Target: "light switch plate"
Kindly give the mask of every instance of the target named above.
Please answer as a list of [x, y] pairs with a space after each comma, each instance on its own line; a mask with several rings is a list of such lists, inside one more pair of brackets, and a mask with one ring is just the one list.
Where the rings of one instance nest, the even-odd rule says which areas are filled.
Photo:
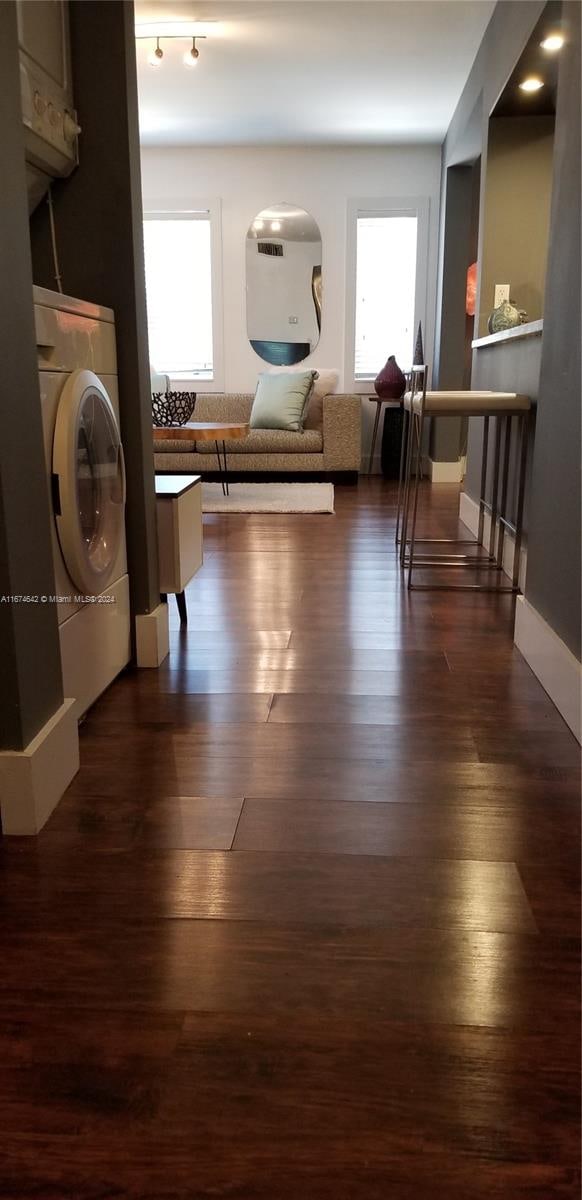
[[494, 303], [494, 308], [496, 308], [505, 301], [509, 301], [510, 295], [510, 284], [495, 284]]

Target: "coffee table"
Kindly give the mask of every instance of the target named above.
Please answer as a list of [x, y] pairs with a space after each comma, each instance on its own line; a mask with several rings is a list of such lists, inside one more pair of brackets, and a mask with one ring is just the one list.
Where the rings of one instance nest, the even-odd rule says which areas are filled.
[[[157, 441], [171, 440], [198, 441], [215, 441], [219, 472], [222, 489], [225, 496], [229, 496], [228, 467], [225, 440], [238, 440], [247, 436], [250, 428], [249, 423], [215, 422], [193, 422], [178, 426], [153, 427], [153, 438]], [[219, 447], [222, 443], [222, 461]]]

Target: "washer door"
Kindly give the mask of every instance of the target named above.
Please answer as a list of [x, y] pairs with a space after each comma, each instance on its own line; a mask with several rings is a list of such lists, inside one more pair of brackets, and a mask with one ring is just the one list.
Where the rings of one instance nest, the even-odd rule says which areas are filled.
[[125, 477], [123, 453], [115, 414], [107, 391], [96, 375], [86, 370], [72, 372], [63, 389], [57, 412], [53, 448], [53, 472], [55, 488], [55, 510], [58, 535], [64, 560], [71, 579], [82, 594], [97, 595], [107, 587], [118, 553], [124, 529]]

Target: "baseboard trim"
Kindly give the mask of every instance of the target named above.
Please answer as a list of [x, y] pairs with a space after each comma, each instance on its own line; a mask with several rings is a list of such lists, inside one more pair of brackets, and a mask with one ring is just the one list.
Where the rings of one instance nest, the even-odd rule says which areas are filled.
[[[467, 527], [473, 535], [477, 537], [479, 522], [479, 504], [463, 491], [460, 496], [459, 509], [459, 518]], [[504, 536], [503, 557], [503, 572], [512, 578], [515, 552], [515, 536], [507, 529]], [[525, 589], [525, 583], [527, 568], [527, 550], [522, 544], [520, 556], [519, 585], [522, 593]], [[484, 525], [483, 544], [488, 547], [491, 527], [491, 516], [486, 512], [484, 518]], [[497, 538], [494, 546], [497, 548]]]
[[441, 461], [433, 460], [428, 456], [423, 456], [422, 464], [423, 468], [423, 473], [429, 477], [432, 483], [460, 483], [464, 477], [465, 471], [465, 462], [463, 458], [453, 461]]
[[41, 830], [61, 798], [79, 768], [79, 741], [74, 699], [67, 699], [23, 751], [0, 751], [0, 808], [2, 823], [2, 832], [6, 835], [35, 835]]
[[136, 663], [139, 668], [157, 668], [169, 653], [169, 616], [167, 603], [160, 603], [151, 613], [137, 615], [135, 621], [136, 649]]
[[517, 598], [514, 640], [519, 650], [578, 741], [582, 743], [581, 697], [582, 693], [582, 666], [564, 643], [535, 608], [522, 595]]

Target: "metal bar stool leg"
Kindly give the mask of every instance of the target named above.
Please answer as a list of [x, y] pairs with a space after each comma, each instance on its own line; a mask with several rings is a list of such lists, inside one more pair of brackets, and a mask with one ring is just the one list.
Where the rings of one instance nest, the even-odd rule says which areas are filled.
[[528, 414], [521, 416], [519, 467], [519, 478], [516, 520], [515, 544], [512, 582], [514, 590], [519, 591], [519, 580], [523, 523], [523, 515], [527, 464], [528, 436], [529, 427]]
[[421, 459], [420, 448], [422, 444], [422, 439], [424, 419], [424, 413], [422, 407], [420, 415], [414, 419], [417, 426], [417, 432], [418, 446], [416, 466], [412, 520], [408, 565], [408, 577], [407, 586], [410, 591], [412, 585], [412, 575], [414, 564], [414, 552], [417, 516], [419, 491], [421, 476]]
[[495, 431], [495, 451], [494, 466], [493, 485], [491, 505], [491, 519], [489, 543], [489, 556], [492, 560], [495, 555], [495, 542], [497, 527], [498, 503], [499, 473], [501, 442], [501, 423], [500, 419], [497, 415], [495, 419], [496, 424]]
[[411, 485], [412, 469], [412, 457], [414, 437], [414, 426], [415, 422], [412, 407], [409, 413], [408, 430], [404, 476], [402, 508], [402, 526], [400, 540], [400, 563], [403, 568], [405, 563], [409, 516], [409, 506]]
[[503, 417], [504, 429], [504, 452], [502, 476], [502, 484], [500, 510], [499, 531], [497, 549], [497, 567], [502, 570], [503, 564], [503, 554], [505, 530], [505, 525], [507, 518], [507, 499], [510, 455], [511, 433], [511, 417]]
[[[421, 440], [418, 436], [417, 423], [414, 412], [414, 397], [419, 395], [421, 412], [423, 412], [426, 394], [427, 367], [423, 366], [412, 370], [411, 376], [410, 395], [411, 395], [408, 430], [406, 461], [404, 481], [402, 524], [400, 551], [400, 559], [401, 567], [405, 568], [409, 519], [411, 488], [413, 473], [412, 463], [415, 435], [417, 442], [417, 471], [420, 464], [420, 454]], [[422, 392], [420, 392], [419, 383], [422, 378]]]
[[479, 546], [483, 544], [486, 491], [488, 456], [489, 432], [489, 417], [485, 416], [483, 420], [483, 443], [480, 494], [479, 507], [479, 515], [477, 539], [477, 543]]
[[397, 510], [396, 530], [395, 535], [395, 543], [398, 545], [400, 538], [400, 529], [402, 510], [403, 493], [404, 471], [407, 443], [407, 437], [409, 433], [410, 417], [409, 411], [403, 407], [403, 416], [400, 459]]
[[368, 467], [368, 475], [371, 475], [372, 471], [373, 460], [376, 442], [382, 404], [379, 400], [377, 403], [373, 429], [370, 453]]

